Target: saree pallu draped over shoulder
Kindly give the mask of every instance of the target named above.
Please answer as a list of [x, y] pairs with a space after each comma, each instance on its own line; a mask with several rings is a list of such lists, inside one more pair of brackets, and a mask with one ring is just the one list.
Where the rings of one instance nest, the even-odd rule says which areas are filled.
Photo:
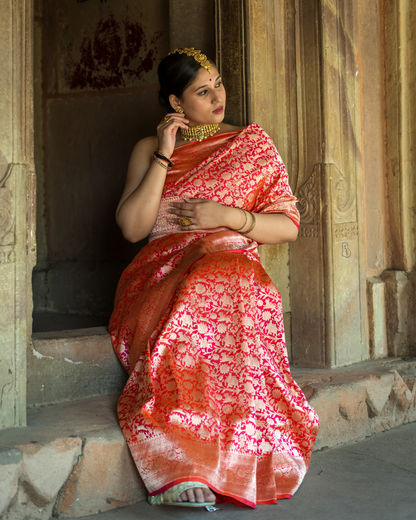
[[142, 249], [122, 275], [117, 291], [109, 328], [115, 350], [130, 376], [118, 404], [119, 421], [137, 467], [150, 495], [155, 495], [183, 481], [198, 481], [206, 484], [218, 494], [218, 501], [229, 500], [254, 507], [258, 504], [276, 503], [277, 498], [290, 498], [298, 488], [307, 470], [319, 423], [318, 418], [290, 374], [284, 335], [281, 297], [260, 263], [256, 242], [227, 228], [189, 232], [167, 219], [172, 217], [167, 211], [170, 202], [192, 197], [210, 199], [225, 205], [243, 208], [258, 213], [284, 213], [298, 225], [298, 214], [283, 163], [272, 141], [257, 124], [251, 124], [245, 130], [217, 135], [201, 143], [190, 143], [176, 149], [172, 157], [175, 167], [168, 173], [157, 220], [147, 246]]

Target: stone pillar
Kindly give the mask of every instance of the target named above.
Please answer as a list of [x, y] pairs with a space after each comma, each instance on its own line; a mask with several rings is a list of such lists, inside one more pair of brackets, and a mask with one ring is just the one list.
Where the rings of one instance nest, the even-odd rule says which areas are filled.
[[365, 326], [366, 318], [364, 246], [362, 197], [360, 96], [360, 53], [357, 4], [354, 0], [339, 2], [322, 0], [315, 2], [296, 1], [296, 68], [297, 80], [298, 130], [299, 167], [295, 194], [298, 196], [301, 215], [300, 239], [290, 247], [290, 264], [292, 307], [292, 338], [293, 358], [300, 364], [331, 367], [357, 362], [369, 357]]
[[31, 273], [35, 260], [34, 215], [35, 178], [33, 154], [33, 129], [32, 86], [33, 80], [32, 51], [33, 2], [29, 0], [0, 0], [0, 159], [0, 329], [1, 333], [0, 348], [0, 428], [22, 426], [26, 425], [26, 353], [31, 333], [31, 316], [32, 306]]
[[247, 81], [246, 60], [245, 27], [245, 4], [240, 0], [215, 0], [216, 23], [215, 27], [216, 37], [216, 62], [224, 84], [227, 94], [227, 102], [225, 118], [225, 122], [238, 126], [243, 126], [247, 124], [247, 98], [246, 85]]
[[381, 5], [384, 22], [385, 69], [386, 123], [384, 136], [387, 152], [386, 178], [387, 182], [387, 210], [386, 214], [387, 240], [387, 263], [390, 268], [381, 275], [385, 285], [388, 353], [392, 356], [416, 356], [416, 323], [415, 319], [416, 299], [415, 285], [416, 281], [416, 95], [415, 87], [416, 79], [416, 4], [411, 0], [382, 0]]
[[413, 0], [383, 0], [382, 4], [384, 8], [386, 59], [386, 99], [387, 118], [386, 139], [388, 151], [387, 178], [388, 202], [388, 223], [389, 227], [388, 246], [390, 257], [390, 263], [393, 269], [408, 271], [415, 268], [416, 260], [416, 126], [416, 6]]

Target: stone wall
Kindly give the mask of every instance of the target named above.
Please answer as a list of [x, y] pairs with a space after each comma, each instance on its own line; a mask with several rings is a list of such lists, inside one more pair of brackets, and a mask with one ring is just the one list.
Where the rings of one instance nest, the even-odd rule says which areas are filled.
[[42, 310], [106, 316], [111, 312], [115, 288], [122, 271], [143, 244], [131, 245], [123, 239], [114, 219], [115, 210], [123, 188], [125, 175], [131, 150], [139, 139], [153, 133], [164, 112], [158, 104], [157, 64], [169, 49], [169, 0], [157, 0], [150, 3], [130, 0], [90, 0], [82, 2], [51, 0], [40, 0], [36, 2], [35, 23], [35, 104], [36, 169], [38, 174], [38, 209], [37, 232], [39, 247], [37, 267], [33, 277], [35, 310]]

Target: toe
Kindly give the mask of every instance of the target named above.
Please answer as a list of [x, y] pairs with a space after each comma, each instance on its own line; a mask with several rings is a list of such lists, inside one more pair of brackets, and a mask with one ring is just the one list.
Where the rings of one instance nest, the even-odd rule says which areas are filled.
[[200, 488], [195, 488], [194, 490], [196, 501], [196, 502], [200, 503], [205, 502], [205, 498], [203, 490]]
[[186, 492], [188, 499], [189, 502], [194, 502], [196, 501], [195, 496], [194, 489], [190, 489], [186, 491]]
[[206, 502], [215, 502], [216, 498], [216, 497], [213, 492], [209, 489], [205, 489], [203, 490], [205, 499]]

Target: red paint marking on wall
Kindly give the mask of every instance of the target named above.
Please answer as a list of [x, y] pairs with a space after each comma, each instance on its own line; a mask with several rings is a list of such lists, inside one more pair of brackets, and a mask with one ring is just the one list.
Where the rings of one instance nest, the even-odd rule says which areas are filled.
[[94, 58], [97, 62], [98, 66], [106, 69], [115, 70], [117, 69], [123, 53], [122, 44], [120, 34], [120, 24], [117, 23], [112, 14], [107, 20], [100, 20], [97, 26], [94, 37]]
[[[152, 70], [156, 57], [156, 44], [158, 39], [163, 36], [163, 32], [155, 32], [150, 40], [150, 44], [147, 43], [145, 27], [138, 22], [132, 22], [127, 18], [121, 23], [117, 22], [112, 13], [107, 19], [102, 19], [97, 23], [92, 39], [88, 36], [84, 38], [79, 48], [77, 60], [70, 60], [67, 65], [66, 76], [70, 89], [79, 90], [88, 88], [97, 89], [125, 86], [127, 78], [141, 79], [144, 74]], [[72, 47], [69, 47], [68, 54], [73, 55]]]

